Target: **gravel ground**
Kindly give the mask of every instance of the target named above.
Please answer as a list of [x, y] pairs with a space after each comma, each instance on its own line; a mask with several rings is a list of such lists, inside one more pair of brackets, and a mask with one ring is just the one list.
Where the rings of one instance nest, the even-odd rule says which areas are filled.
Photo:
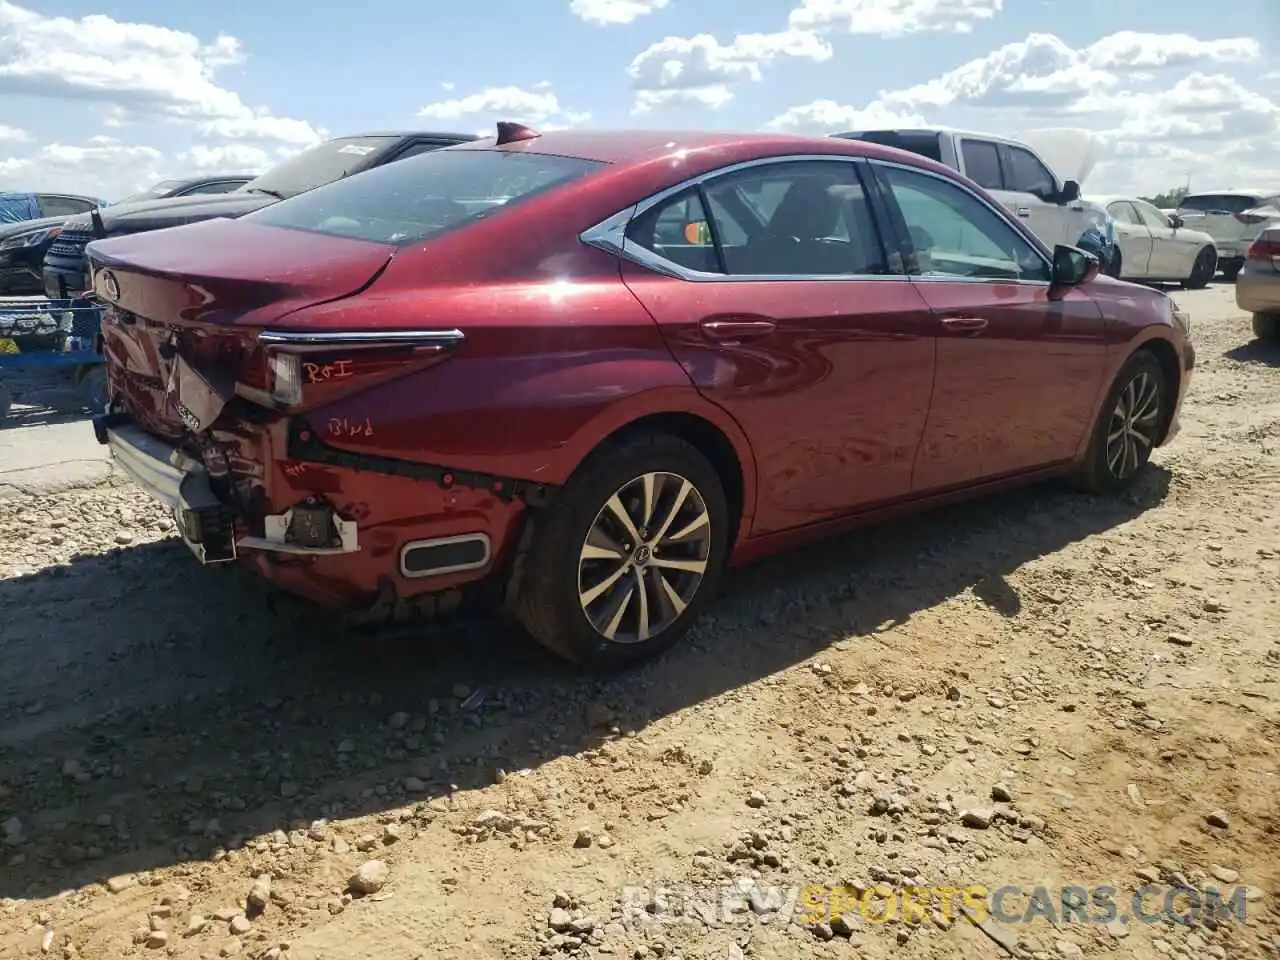
[[[1124, 499], [1085, 498], [1052, 485], [963, 506], [811, 548], [736, 574], [709, 622], [679, 651], [622, 679], [587, 680], [517, 638], [482, 624], [426, 636], [345, 638], [288, 603], [272, 609], [262, 585], [238, 570], [198, 570], [158, 508], [125, 484], [0, 503], [0, 957], [244, 956], [312, 960], [526, 957], [737, 958], [856, 957], [1247, 957], [1280, 955], [1280, 517], [1280, 352], [1255, 344], [1226, 284], [1176, 297], [1191, 310], [1200, 360], [1180, 435]], [[1247, 898], [1246, 920], [1189, 924], [1076, 922], [976, 923], [934, 901], [922, 917], [873, 922], [842, 892], [827, 921], [784, 910], [793, 886], [1113, 885], [1123, 915], [1132, 891], [1149, 883], [1239, 887]], [[626, 888], [736, 889], [737, 907], [684, 911], [681, 899]]]

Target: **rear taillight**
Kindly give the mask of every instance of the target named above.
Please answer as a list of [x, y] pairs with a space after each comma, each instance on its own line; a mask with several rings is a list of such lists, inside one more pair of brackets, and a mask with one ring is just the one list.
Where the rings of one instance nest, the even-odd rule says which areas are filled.
[[421, 330], [353, 333], [270, 331], [259, 334], [257, 361], [243, 368], [238, 393], [262, 405], [288, 410], [315, 406], [347, 393], [405, 375], [445, 359], [465, 340], [459, 330]]
[[1260, 237], [1250, 247], [1247, 254], [1247, 260], [1254, 263], [1264, 264], [1276, 269], [1280, 269], [1280, 237]]

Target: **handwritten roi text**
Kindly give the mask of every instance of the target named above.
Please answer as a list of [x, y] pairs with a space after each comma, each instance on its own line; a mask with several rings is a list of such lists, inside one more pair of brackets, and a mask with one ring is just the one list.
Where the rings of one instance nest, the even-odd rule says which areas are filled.
[[374, 429], [370, 418], [366, 417], [362, 420], [353, 421], [346, 418], [330, 418], [327, 423], [327, 429], [330, 436], [340, 438], [374, 437]]
[[348, 359], [342, 359], [324, 363], [305, 362], [302, 364], [303, 372], [307, 382], [313, 384], [339, 380], [350, 378], [353, 374], [350, 368], [352, 361]]

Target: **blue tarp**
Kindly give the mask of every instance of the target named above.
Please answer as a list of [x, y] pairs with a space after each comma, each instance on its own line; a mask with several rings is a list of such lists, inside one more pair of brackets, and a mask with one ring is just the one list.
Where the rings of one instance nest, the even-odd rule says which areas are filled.
[[0, 224], [11, 224], [40, 218], [40, 213], [35, 193], [15, 193], [0, 193]]

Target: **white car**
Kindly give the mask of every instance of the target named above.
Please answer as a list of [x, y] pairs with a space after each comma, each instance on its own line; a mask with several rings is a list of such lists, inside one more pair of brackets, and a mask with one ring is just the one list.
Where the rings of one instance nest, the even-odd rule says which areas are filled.
[[1280, 190], [1241, 189], [1206, 191], [1190, 194], [1180, 202], [1177, 213], [1189, 227], [1204, 231], [1213, 238], [1218, 252], [1219, 267], [1227, 281], [1234, 281], [1244, 265], [1249, 248], [1266, 226], [1280, 221]]
[[1133, 197], [1091, 197], [1095, 203], [1103, 206], [1115, 222], [1119, 252], [1108, 265], [1107, 273], [1120, 279], [1162, 282], [1178, 282], [1188, 289], [1203, 289], [1217, 273], [1217, 252], [1213, 237], [1203, 231], [1187, 228], [1179, 215], [1169, 216], [1150, 203]]

